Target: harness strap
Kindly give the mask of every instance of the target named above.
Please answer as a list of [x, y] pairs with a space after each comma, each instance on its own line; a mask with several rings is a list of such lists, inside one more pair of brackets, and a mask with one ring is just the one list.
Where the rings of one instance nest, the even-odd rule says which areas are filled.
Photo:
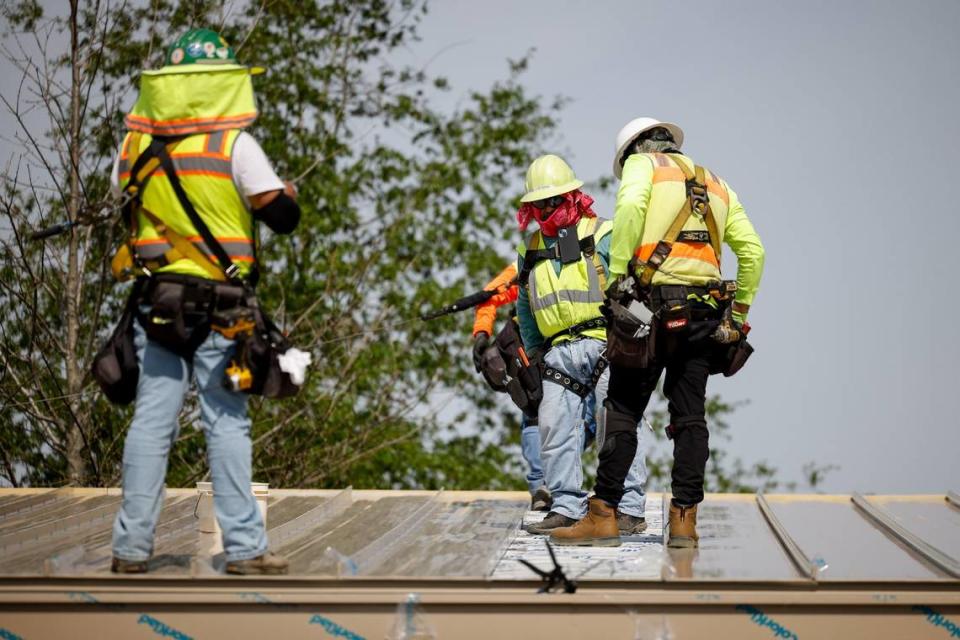
[[662, 239], [644, 264], [644, 268], [639, 277], [641, 286], [649, 287], [655, 274], [669, 255], [690, 215], [695, 212], [704, 218], [709, 232], [711, 246], [719, 263], [721, 255], [718, 228], [710, 206], [703, 167], [696, 165], [693, 172], [681, 161], [675, 157], [670, 157], [685, 176], [687, 197], [673, 222]]
[[171, 157], [162, 141], [155, 137], [151, 143], [151, 148], [158, 157], [173, 190], [186, 214], [197, 230], [208, 248], [217, 259], [219, 266], [228, 280], [235, 284], [242, 284], [239, 274], [239, 269], [232, 260], [193, 206], [181, 184]]
[[[526, 286], [532, 271], [540, 262], [547, 260], [560, 259], [559, 243], [554, 244], [551, 248], [535, 249], [542, 235], [539, 229], [531, 235], [523, 261], [523, 267], [519, 273], [517, 279], [521, 286]], [[588, 218], [587, 229], [588, 235], [578, 240], [581, 253], [592, 261], [598, 276], [601, 292], [606, 290], [606, 275], [599, 256], [596, 251], [596, 243], [594, 232], [598, 222], [598, 218]]]
[[595, 328], [605, 328], [607, 324], [606, 318], [601, 316], [572, 326], [556, 333], [546, 339], [547, 345], [552, 346], [555, 341], [562, 337], [569, 335], [576, 335]]
[[[189, 240], [168, 227], [162, 220], [146, 208], [141, 206], [140, 210], [146, 216], [157, 231], [162, 234], [170, 245], [171, 249], [165, 252], [162, 259], [154, 261], [146, 261], [148, 268], [155, 269], [183, 258], [189, 259], [203, 268], [211, 279], [220, 282], [227, 281], [224, 273], [220, 268], [212, 263], [209, 258], [205, 255]], [[150, 266], [149, 262], [153, 262], [154, 266]]]
[[598, 360], [591, 374], [589, 383], [585, 384], [563, 371], [552, 367], [546, 366], [543, 370], [543, 379], [559, 385], [573, 392], [582, 398], [586, 398], [595, 388], [600, 378], [607, 367], [608, 363], [605, 357], [601, 356]]

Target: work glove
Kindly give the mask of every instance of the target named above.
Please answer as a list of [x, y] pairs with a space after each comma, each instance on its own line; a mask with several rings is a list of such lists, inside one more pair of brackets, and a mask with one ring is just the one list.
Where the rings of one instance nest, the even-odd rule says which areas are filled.
[[481, 363], [483, 355], [490, 344], [489, 335], [485, 332], [478, 332], [474, 338], [474, 342], [472, 354], [473, 362], [477, 372], [481, 372]]

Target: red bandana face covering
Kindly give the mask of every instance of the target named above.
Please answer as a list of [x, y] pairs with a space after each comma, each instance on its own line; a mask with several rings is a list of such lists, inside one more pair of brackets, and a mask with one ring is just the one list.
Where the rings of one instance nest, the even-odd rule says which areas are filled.
[[577, 224], [583, 216], [590, 217], [597, 217], [591, 207], [594, 201], [591, 197], [577, 189], [570, 192], [563, 194], [564, 202], [551, 213], [545, 217], [545, 211], [538, 209], [531, 203], [523, 203], [517, 213], [517, 218], [521, 232], [526, 230], [532, 220], [536, 220], [544, 236], [555, 237], [559, 229]]

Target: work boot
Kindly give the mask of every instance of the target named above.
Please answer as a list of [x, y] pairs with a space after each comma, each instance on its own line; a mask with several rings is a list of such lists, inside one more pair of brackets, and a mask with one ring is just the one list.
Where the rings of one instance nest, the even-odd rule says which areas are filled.
[[552, 505], [552, 497], [549, 491], [541, 485], [532, 496], [531, 503], [531, 510], [543, 512], [544, 511], [548, 511]]
[[667, 546], [671, 548], [698, 548], [698, 535], [696, 529], [697, 505], [681, 506], [671, 502], [669, 512], [669, 533]]
[[111, 572], [123, 574], [140, 574], [148, 572], [148, 561], [134, 561], [113, 557], [111, 565]]
[[231, 561], [226, 564], [226, 573], [238, 575], [283, 575], [287, 574], [289, 562], [282, 556], [268, 551], [262, 555], [248, 560]]
[[572, 526], [555, 529], [550, 533], [550, 541], [558, 545], [597, 546], [620, 546], [621, 543], [615, 509], [599, 498], [593, 497], [588, 500], [588, 511], [585, 517]]
[[571, 526], [576, 520], [568, 517], [556, 512], [550, 511], [542, 521], [528, 525], [524, 529], [529, 533], [536, 535], [547, 535], [553, 530], [558, 528]]
[[619, 531], [621, 535], [634, 535], [642, 533], [647, 529], [647, 524], [645, 518], [640, 516], [635, 516], [623, 513], [618, 510], [616, 514], [616, 518]]

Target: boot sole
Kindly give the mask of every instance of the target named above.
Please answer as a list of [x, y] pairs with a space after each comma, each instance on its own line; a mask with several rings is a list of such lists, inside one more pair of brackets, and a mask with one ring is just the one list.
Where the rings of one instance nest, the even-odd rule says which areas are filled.
[[677, 548], [681, 549], [686, 548], [698, 548], [698, 541], [690, 537], [682, 536], [668, 538], [667, 548]]
[[617, 547], [622, 545], [621, 538], [596, 538], [582, 539], [552, 538], [551, 536], [550, 541], [553, 544], [563, 546], [585, 546], [608, 547]]

